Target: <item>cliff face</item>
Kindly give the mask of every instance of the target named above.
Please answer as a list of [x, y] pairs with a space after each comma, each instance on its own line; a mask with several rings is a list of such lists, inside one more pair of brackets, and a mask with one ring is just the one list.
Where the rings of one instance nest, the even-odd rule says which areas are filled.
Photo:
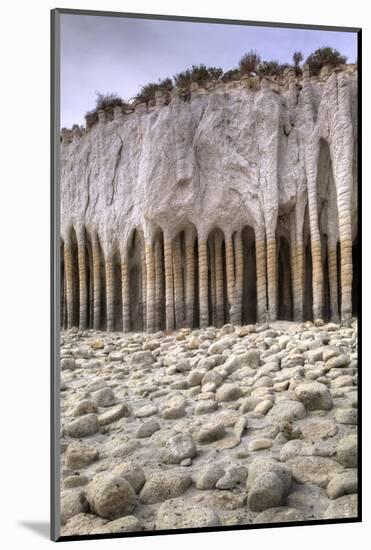
[[99, 123], [85, 133], [76, 128], [71, 136], [64, 134], [61, 150], [62, 324], [68, 326], [133, 330], [215, 325], [279, 318], [348, 318], [352, 316], [352, 255], [355, 251], [357, 218], [357, 157], [357, 67], [348, 66], [337, 72], [322, 71], [320, 78], [310, 78], [306, 67], [300, 81], [290, 70], [281, 81], [249, 79], [227, 85], [218, 83], [206, 90], [193, 85], [187, 101], [174, 92], [169, 103], [159, 93], [153, 106], [139, 105], [129, 114], [116, 107], [113, 120], [105, 120], [105, 113], [99, 112]]

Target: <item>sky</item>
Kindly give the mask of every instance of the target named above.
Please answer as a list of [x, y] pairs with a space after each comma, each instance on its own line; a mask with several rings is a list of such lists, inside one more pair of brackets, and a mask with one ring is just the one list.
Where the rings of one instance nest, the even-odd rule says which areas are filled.
[[296, 29], [172, 21], [168, 21], [62, 14], [61, 19], [61, 127], [70, 127], [74, 124], [84, 124], [84, 114], [95, 106], [96, 92], [107, 93], [115, 92], [127, 101], [138, 93], [142, 85], [173, 75], [195, 65], [203, 63], [209, 66], [217, 66], [226, 71], [237, 66], [242, 55], [252, 49], [258, 51], [263, 60], [277, 59], [281, 63], [291, 63], [293, 51], [301, 50], [305, 58], [319, 47], [330, 46], [337, 49], [348, 58], [349, 63], [355, 62], [357, 55], [357, 33], [321, 30]]

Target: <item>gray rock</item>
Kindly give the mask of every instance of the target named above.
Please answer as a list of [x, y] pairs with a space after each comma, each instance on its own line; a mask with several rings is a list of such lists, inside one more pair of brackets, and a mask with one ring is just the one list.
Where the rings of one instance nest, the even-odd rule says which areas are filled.
[[65, 536], [88, 535], [93, 533], [94, 529], [102, 526], [108, 521], [105, 519], [97, 516], [93, 514], [85, 513], [79, 513], [68, 520], [65, 526], [62, 526], [61, 533], [64, 537]]
[[85, 399], [76, 404], [76, 405], [72, 411], [72, 416], [76, 417], [86, 415], [86, 414], [97, 413], [97, 406], [90, 400]]
[[143, 486], [145, 482], [145, 477], [144, 472], [140, 465], [132, 461], [126, 461], [128, 462], [121, 463], [114, 467], [112, 471], [113, 474], [123, 478], [129, 483], [136, 493], [139, 493]]
[[161, 428], [158, 422], [153, 419], [150, 420], [141, 424], [137, 431], [135, 435], [135, 437], [140, 438], [147, 438], [154, 434], [157, 431], [161, 429]]
[[144, 530], [144, 525], [142, 521], [134, 516], [129, 515], [129, 516], [122, 517], [107, 523], [101, 527], [97, 527], [91, 531], [91, 534], [100, 534], [121, 533], [136, 532]]
[[332, 499], [336, 499], [344, 495], [349, 494], [357, 493], [358, 481], [357, 470], [348, 470], [336, 475], [332, 478], [327, 486], [327, 492], [328, 496]]
[[62, 358], [60, 362], [61, 368], [62, 371], [67, 370], [74, 370], [77, 368], [75, 359], [71, 357]]
[[96, 447], [76, 442], [70, 444], [67, 449], [66, 454], [66, 466], [71, 469], [78, 469], [83, 468], [87, 466], [99, 458], [99, 453]]
[[165, 472], [155, 472], [149, 476], [140, 494], [140, 499], [143, 504], [152, 504], [177, 497], [184, 493], [192, 483], [191, 476], [170, 471]]
[[138, 351], [133, 353], [131, 359], [133, 364], [147, 366], [149, 366], [156, 361], [156, 359], [152, 352], [148, 350], [144, 351]]
[[89, 509], [89, 505], [84, 492], [80, 491], [69, 490], [61, 492], [60, 503], [60, 519], [61, 525], [65, 525], [68, 520], [74, 516], [80, 513], [87, 512]]
[[260, 512], [269, 508], [275, 507], [280, 505], [285, 495], [284, 486], [282, 480], [276, 473], [267, 471], [257, 476], [252, 484], [248, 494], [248, 505], [251, 511]]
[[262, 438], [256, 438], [250, 441], [248, 445], [248, 450], [251, 452], [267, 449], [271, 447], [273, 443], [271, 439], [260, 437]]
[[272, 472], [276, 474], [281, 480], [283, 484], [284, 494], [286, 495], [289, 491], [291, 484], [291, 471], [287, 466], [280, 463], [274, 459], [266, 457], [258, 458], [253, 460], [248, 469], [249, 474], [247, 480], [247, 489], [250, 490], [258, 476], [263, 473]]
[[135, 411], [134, 416], [138, 418], [146, 418], [153, 415], [157, 413], [158, 410], [156, 406], [151, 404], [148, 404]]
[[274, 405], [271, 409], [266, 416], [270, 418], [274, 418], [281, 422], [286, 421], [291, 421], [301, 419], [306, 416], [306, 410], [303, 404], [299, 402], [292, 400], [282, 400]]
[[295, 354], [291, 355], [288, 355], [281, 360], [281, 369], [286, 368], [290, 368], [304, 365], [304, 359], [303, 355]]
[[243, 466], [230, 466], [225, 472], [223, 476], [217, 481], [216, 486], [217, 489], [233, 489], [238, 486], [245, 484], [248, 473], [248, 469]]
[[128, 417], [132, 414], [128, 406], [124, 404], [119, 404], [109, 409], [103, 413], [98, 416], [98, 421], [100, 426], [104, 426], [111, 423], [116, 421], [124, 417]]
[[64, 432], [71, 437], [76, 438], [80, 438], [89, 436], [94, 434], [99, 431], [98, 417], [96, 414], [88, 414], [79, 417], [71, 421], [64, 426]]
[[197, 442], [201, 444], [205, 444], [213, 442], [223, 438], [225, 434], [225, 430], [224, 425], [220, 422], [210, 422], [202, 427], [197, 434], [196, 438]]
[[290, 467], [292, 471], [292, 475], [295, 481], [299, 483], [308, 483], [317, 485], [320, 487], [326, 487], [329, 481], [335, 474], [339, 473], [343, 470], [342, 466], [330, 458], [318, 456], [297, 456], [286, 461], [286, 465]]
[[225, 467], [221, 464], [215, 464], [213, 463], [204, 465], [198, 473], [196, 477], [195, 484], [196, 488], [200, 490], [207, 490], [214, 489], [218, 480], [224, 475]]
[[336, 499], [330, 504], [325, 512], [323, 517], [324, 519], [347, 518], [356, 518], [358, 515], [358, 496], [354, 494], [346, 495]]
[[213, 400], [210, 399], [198, 402], [194, 410], [194, 415], [199, 415], [208, 414], [217, 410], [218, 408], [218, 403]]
[[241, 397], [243, 393], [240, 387], [234, 384], [228, 383], [223, 385], [217, 390], [216, 395], [216, 401], [221, 402], [235, 401]]
[[350, 425], [356, 425], [358, 421], [358, 414], [356, 409], [352, 408], [342, 408], [344, 409], [339, 409], [335, 412], [334, 416], [337, 422], [341, 424]]
[[115, 404], [115, 397], [113, 392], [111, 388], [107, 387], [98, 390], [92, 393], [92, 399], [95, 404], [100, 407], [107, 407], [111, 406]]
[[201, 528], [217, 526], [221, 525], [221, 521], [218, 515], [212, 509], [183, 498], [173, 498], [163, 503], [159, 508], [156, 520], [156, 530], [195, 528]]
[[324, 354], [324, 360], [326, 361], [326, 365], [325, 365], [327, 370], [334, 368], [339, 368], [348, 366], [350, 362], [350, 357], [344, 354], [341, 354], [341, 355], [330, 357], [327, 361]]
[[349, 435], [342, 438], [339, 442], [337, 446], [336, 459], [339, 463], [346, 467], [351, 468], [356, 468], [358, 463], [357, 444], [357, 435]]
[[253, 522], [255, 524], [261, 524], [265, 523], [269, 524], [274, 523], [279, 523], [297, 521], [301, 521], [305, 519], [302, 513], [298, 510], [294, 508], [285, 506], [279, 506], [281, 507], [276, 507], [265, 510], [256, 516]]
[[321, 488], [316, 485], [307, 484], [305, 485], [298, 485], [296, 490], [292, 492], [286, 497], [285, 504], [290, 507], [297, 509], [304, 515], [306, 519], [315, 519], [322, 518], [324, 513], [328, 506], [328, 498], [325, 489]]
[[100, 516], [112, 520], [130, 514], [134, 509], [137, 503], [135, 492], [127, 480], [119, 476], [104, 472], [95, 476], [89, 484], [87, 495], [91, 511]]
[[166, 442], [166, 448], [164, 454], [164, 462], [170, 464], [177, 464], [181, 463], [183, 459], [190, 458], [194, 458], [196, 455], [196, 446], [193, 437], [189, 434], [177, 434], [172, 437]]
[[314, 410], [330, 410], [333, 406], [333, 401], [330, 393], [328, 389], [325, 385], [318, 382], [308, 382], [299, 385], [296, 387], [295, 392], [300, 402], [303, 403], [306, 409], [311, 411]]

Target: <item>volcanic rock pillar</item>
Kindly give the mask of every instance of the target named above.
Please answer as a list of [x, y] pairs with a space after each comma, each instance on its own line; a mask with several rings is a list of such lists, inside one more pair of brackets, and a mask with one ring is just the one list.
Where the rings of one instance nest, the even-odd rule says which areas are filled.
[[87, 306], [88, 306], [87, 291], [86, 265], [85, 246], [84, 231], [82, 230], [77, 233], [78, 258], [79, 280], [79, 330], [86, 330], [87, 326], [87, 315], [88, 311]]
[[222, 245], [222, 240], [219, 235], [215, 235], [215, 267], [216, 305], [216, 326], [222, 326], [224, 323], [224, 300], [223, 277], [223, 268]]
[[162, 247], [161, 241], [158, 237], [155, 242], [155, 280], [156, 278], [155, 287], [155, 301], [156, 330], [162, 330], [164, 321], [163, 316], [163, 306], [164, 284], [164, 272], [163, 268]]
[[114, 331], [115, 327], [115, 318], [114, 295], [114, 266], [112, 254], [108, 254], [105, 261], [106, 287], [106, 293], [107, 315], [107, 331]]
[[74, 307], [73, 282], [73, 278], [72, 255], [71, 244], [70, 240], [66, 240], [64, 248], [65, 281], [66, 289], [66, 295], [67, 317], [67, 327], [72, 329], [74, 321]]
[[184, 322], [184, 306], [183, 279], [181, 259], [181, 247], [180, 236], [177, 236], [173, 242], [173, 262], [174, 284], [174, 298], [175, 320], [176, 328], [178, 329], [182, 327]]
[[274, 231], [267, 231], [267, 267], [268, 289], [268, 301], [269, 317], [271, 321], [276, 320], [277, 316], [277, 271], [276, 248], [276, 240], [275, 236]]
[[256, 230], [255, 232], [256, 266], [256, 272], [257, 304], [257, 318], [258, 322], [264, 322], [266, 319], [267, 308], [266, 275], [266, 253], [265, 236], [264, 231]]
[[151, 243], [145, 245], [146, 271], [146, 284], [147, 288], [146, 297], [146, 310], [147, 314], [146, 319], [146, 326], [148, 332], [155, 332], [155, 271], [154, 254], [153, 247]]
[[243, 249], [242, 236], [240, 230], [234, 234], [235, 252], [235, 297], [236, 301], [235, 305], [236, 311], [236, 323], [239, 324], [242, 322], [242, 307], [243, 285]]
[[193, 327], [194, 309], [195, 276], [195, 267], [194, 244], [195, 238], [193, 230], [187, 230], [186, 235], [185, 251], [186, 257], [186, 280], [185, 284], [186, 290], [185, 302], [186, 306], [186, 326], [191, 328]]
[[123, 332], [130, 332], [130, 291], [129, 272], [128, 261], [124, 258], [121, 264], [121, 271], [122, 293], [122, 306], [123, 328]]
[[93, 274], [93, 327], [96, 331], [100, 329], [101, 317], [101, 285], [100, 262], [100, 254], [98, 240], [96, 234], [92, 234], [92, 252]]
[[208, 299], [208, 272], [207, 249], [207, 241], [203, 238], [199, 238], [198, 245], [199, 276], [199, 298], [200, 320], [200, 328], [204, 328], [208, 326], [209, 322]]
[[172, 247], [172, 243], [170, 238], [166, 234], [164, 237], [164, 252], [165, 272], [166, 296], [165, 294], [166, 302], [166, 331], [174, 331], [174, 301], [173, 278], [173, 268]]

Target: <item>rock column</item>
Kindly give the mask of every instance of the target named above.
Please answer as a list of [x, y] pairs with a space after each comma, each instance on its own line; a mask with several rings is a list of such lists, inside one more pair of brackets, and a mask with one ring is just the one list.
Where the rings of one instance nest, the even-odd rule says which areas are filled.
[[265, 236], [264, 231], [255, 229], [256, 269], [256, 278], [257, 300], [257, 321], [262, 322], [266, 321], [267, 309], [267, 292], [266, 287], [267, 283], [266, 276], [266, 253]]
[[108, 253], [106, 256], [105, 265], [106, 287], [106, 293], [107, 315], [107, 331], [114, 331], [115, 327], [115, 309], [114, 298], [115, 294], [114, 289], [114, 266], [112, 254]]
[[146, 295], [146, 326], [148, 332], [155, 332], [155, 322], [156, 318], [155, 313], [155, 271], [154, 252], [153, 247], [151, 243], [146, 243], [145, 246], [146, 270], [146, 286], [147, 290]]
[[85, 245], [84, 230], [82, 229], [77, 232], [78, 259], [79, 279], [79, 330], [86, 330], [87, 326], [88, 300], [87, 278], [86, 275], [86, 262]]
[[92, 253], [93, 275], [93, 327], [95, 330], [99, 330], [101, 325], [101, 277], [100, 268], [101, 270], [100, 261], [100, 252], [97, 235], [94, 233], [92, 236]]
[[129, 269], [128, 262], [126, 258], [124, 258], [121, 263], [121, 273], [122, 295], [122, 306], [123, 328], [123, 332], [129, 332], [131, 327], [130, 326], [130, 290]]
[[65, 240], [64, 253], [64, 257], [66, 289], [66, 296], [67, 318], [67, 328], [72, 328], [74, 325], [74, 293], [73, 289], [74, 285], [73, 277], [72, 254], [72, 247], [71, 243], [69, 239]]
[[166, 234], [164, 237], [164, 251], [165, 273], [166, 295], [166, 331], [174, 331], [174, 301], [173, 278], [173, 269], [172, 246], [171, 240]]
[[195, 282], [195, 263], [194, 248], [195, 236], [193, 230], [189, 229], [186, 233], [185, 256], [186, 254], [186, 298], [186, 326], [192, 328], [194, 319], [194, 304]]
[[224, 299], [223, 276], [223, 268], [222, 245], [222, 239], [220, 235], [216, 235], [214, 243], [215, 247], [215, 279], [216, 293], [216, 326], [222, 326], [224, 323]]
[[200, 328], [206, 328], [209, 324], [208, 294], [208, 272], [207, 249], [207, 242], [204, 237], [199, 237], [198, 244], [198, 251], [199, 273], [199, 298], [200, 320]]
[[180, 236], [178, 235], [173, 242], [173, 263], [174, 285], [174, 299], [175, 319], [176, 329], [182, 328], [184, 324], [184, 303], [183, 280], [182, 266], [181, 253], [181, 247]]

